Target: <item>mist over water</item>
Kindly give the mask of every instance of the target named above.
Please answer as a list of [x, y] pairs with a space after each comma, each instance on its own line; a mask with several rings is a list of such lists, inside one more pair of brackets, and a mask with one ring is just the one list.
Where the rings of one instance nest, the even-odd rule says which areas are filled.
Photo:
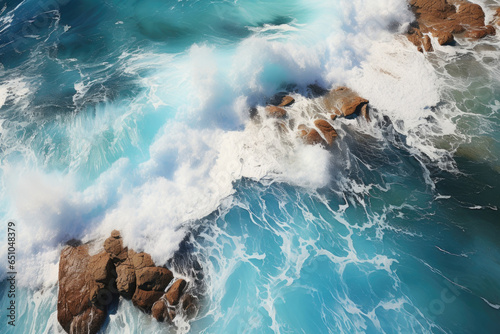
[[[15, 220], [18, 231], [19, 302], [17, 327], [8, 333], [52, 333], [61, 331], [56, 318], [58, 258], [65, 242], [73, 237], [85, 241], [106, 237], [112, 229], [119, 229], [129, 247], [150, 253], [158, 265], [173, 259], [199, 264], [203, 273], [202, 306], [194, 321], [176, 320], [176, 328], [168, 329], [123, 300], [109, 318], [103, 333], [175, 332], [182, 333], [495, 333], [500, 324], [500, 218], [500, 95], [499, 38], [494, 36], [478, 42], [459, 40], [456, 47], [437, 47], [433, 54], [422, 55], [400, 34], [413, 19], [405, 0], [363, 1], [198, 1], [23, 1], [0, 2], [0, 213], [3, 221]], [[288, 111], [297, 121], [310, 122], [318, 101], [308, 98], [310, 83], [329, 88], [345, 84], [370, 100], [372, 123], [357, 119], [336, 120], [339, 138], [331, 149], [303, 145], [293, 132], [281, 134], [270, 119], [257, 123], [249, 119], [249, 107], [259, 105], [258, 112], [276, 92], [291, 92], [297, 102]], [[1, 309], [7, 308], [6, 284], [0, 284]], [[194, 279], [178, 264], [176, 273]], [[6, 259], [6, 248], [1, 248], [0, 257]]]

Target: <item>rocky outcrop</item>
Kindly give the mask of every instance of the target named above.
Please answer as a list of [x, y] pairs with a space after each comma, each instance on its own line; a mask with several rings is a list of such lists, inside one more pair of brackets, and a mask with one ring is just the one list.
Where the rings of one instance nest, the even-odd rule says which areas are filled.
[[[195, 300], [191, 295], [182, 295], [185, 289], [187, 284], [185, 280], [179, 279], [173, 283], [165, 294], [157, 301], [155, 303], [152, 308], [152, 314], [154, 318], [161, 322], [164, 321], [171, 321], [175, 318], [176, 314], [176, 307], [183, 297], [183, 300]], [[189, 310], [189, 305], [184, 306], [182, 303], [181, 308], [187, 312], [184, 313], [190, 317], [192, 316], [192, 310]]]
[[[333, 145], [338, 136], [337, 132], [334, 127], [334, 122], [339, 118], [347, 118], [351, 119], [360, 116], [370, 122], [369, 111], [369, 101], [350, 89], [342, 86], [329, 91], [317, 85], [308, 86], [310, 94], [311, 104], [306, 104], [299, 108], [292, 105], [295, 103], [295, 98], [289, 95], [285, 95], [282, 93], [277, 94], [269, 99], [268, 103], [271, 103], [264, 108], [264, 113], [259, 114], [259, 110], [255, 107], [250, 109], [250, 113], [254, 122], [259, 123], [263, 118], [274, 119], [274, 124], [278, 132], [285, 138], [291, 133], [295, 133], [306, 145], [321, 145], [325, 147], [329, 147]], [[306, 123], [302, 123], [305, 119], [311, 120]], [[297, 119], [302, 119], [301, 123], [297, 122]], [[158, 314], [161, 313], [158, 305]]]
[[77, 246], [66, 246], [61, 253], [59, 268], [59, 288], [57, 310], [57, 319], [65, 331], [69, 333], [97, 333], [104, 323], [107, 316], [107, 306], [110, 301], [111, 295], [102, 290], [111, 283], [113, 276], [112, 265], [109, 257], [106, 253], [102, 253], [92, 256], [89, 255], [89, 245], [79, 245]]
[[331, 124], [328, 121], [320, 119], [315, 121], [314, 124], [318, 130], [322, 133], [324, 139], [328, 146], [331, 146], [336, 138], [337, 134], [335, 130]]
[[485, 15], [483, 10], [480, 5], [464, 0], [409, 0], [412, 11], [415, 13], [416, 21], [407, 33], [408, 38], [420, 51], [424, 50], [428, 52], [433, 50], [429, 36], [435, 37], [439, 45], [447, 45], [452, 44], [457, 36], [476, 39], [495, 34], [495, 30], [493, 26], [485, 25]]
[[346, 117], [350, 116], [354, 114], [359, 115], [364, 105], [368, 105], [369, 101], [361, 97], [354, 91], [346, 87], [341, 86], [334, 89], [324, 96], [324, 103], [328, 111], [338, 116]]
[[287, 106], [291, 106], [295, 101], [296, 100], [292, 97], [287, 95], [283, 97], [281, 103], [279, 105], [280, 107]]
[[183, 291], [186, 286], [186, 281], [182, 280], [184, 279], [179, 279], [172, 285], [165, 295], [166, 300], [168, 301], [170, 305], [177, 305], [179, 301]]
[[132, 299], [135, 306], [148, 313], [150, 312], [153, 305], [164, 293], [165, 289], [173, 278], [173, 274], [167, 268], [152, 266], [139, 269], [136, 268], [136, 281], [137, 287]]
[[266, 111], [269, 117], [278, 118], [282, 118], [286, 117], [287, 113], [285, 112], [287, 111], [282, 108], [277, 106], [267, 106], [266, 109]]
[[[184, 279], [178, 279], [172, 284], [174, 277], [173, 273], [167, 268], [160, 266], [156, 266], [150, 255], [144, 252], [138, 253], [123, 246], [123, 241], [119, 232], [115, 230], [105, 241], [102, 250], [93, 256], [89, 254], [90, 244], [83, 245], [76, 243], [67, 246], [62, 250], [59, 265], [59, 288], [57, 314], [58, 321], [67, 333], [97, 333], [104, 323], [107, 317], [107, 307], [120, 296], [126, 299], [131, 299], [134, 305], [146, 313], [151, 313], [158, 321], [173, 320], [177, 313], [176, 306], [183, 300], [197, 300], [192, 296], [185, 294], [188, 284]], [[191, 316], [196, 313], [197, 304], [182, 305], [180, 309], [183, 314]], [[170, 286], [167, 292], [164, 291]]]

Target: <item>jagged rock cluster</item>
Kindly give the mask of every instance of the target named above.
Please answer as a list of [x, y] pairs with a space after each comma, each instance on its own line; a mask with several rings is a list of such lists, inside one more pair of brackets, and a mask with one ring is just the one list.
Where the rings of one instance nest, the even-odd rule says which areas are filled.
[[486, 25], [484, 12], [480, 5], [472, 3], [466, 0], [410, 0], [409, 3], [416, 17], [416, 21], [410, 29], [407, 35], [408, 39], [421, 51], [433, 51], [432, 43], [430, 36], [435, 37], [440, 45], [447, 45], [454, 42], [455, 36], [476, 39], [482, 38], [496, 33], [495, 27], [491, 25]]
[[[313, 145], [320, 144], [326, 147], [331, 146], [334, 142], [338, 135], [333, 126], [335, 120], [339, 117], [354, 117], [359, 115], [370, 121], [368, 105], [369, 101], [361, 97], [357, 93], [346, 87], [339, 87], [330, 91], [321, 90], [322, 96], [316, 98], [319, 105], [323, 108], [317, 111], [311, 124], [299, 124], [296, 129], [298, 135], [306, 144]], [[286, 109], [295, 103], [294, 98], [288, 95], [283, 97], [278, 105], [270, 105], [266, 106], [265, 110], [267, 117], [278, 119], [279, 128], [284, 131], [288, 131], [284, 122], [285, 119], [290, 117]]]
[[171, 270], [161, 266], [156, 266], [149, 254], [143, 252], [137, 253], [133, 250], [123, 246], [123, 241], [119, 232], [114, 230], [109, 238], [105, 240], [102, 251], [94, 255], [89, 254], [91, 245], [72, 242], [62, 250], [59, 265], [59, 289], [57, 311], [58, 321], [67, 333], [97, 333], [106, 320], [108, 306], [121, 297], [132, 300], [133, 304], [146, 313], [151, 313], [159, 321], [172, 321], [179, 311], [189, 317], [195, 316], [197, 309], [197, 299], [191, 295], [183, 293], [187, 290], [187, 282], [182, 279], [175, 280]]

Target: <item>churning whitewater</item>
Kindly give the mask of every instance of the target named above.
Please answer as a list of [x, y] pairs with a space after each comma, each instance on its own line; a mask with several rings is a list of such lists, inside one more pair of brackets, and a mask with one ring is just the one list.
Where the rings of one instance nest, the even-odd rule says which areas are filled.
[[[103, 242], [116, 228], [129, 248], [148, 253], [157, 265], [168, 264], [175, 275], [191, 283], [199, 279], [200, 306], [195, 319], [176, 318], [172, 326], [159, 323], [122, 298], [110, 313], [101, 333], [470, 333], [495, 333], [500, 325], [500, 212], [500, 39], [495, 35], [476, 41], [458, 37], [455, 45], [435, 45], [433, 53], [421, 53], [404, 37], [415, 18], [406, 0], [229, 1], [113, 0], [9, 0], [0, 2], [0, 210], [2, 239], [7, 233], [6, 221], [17, 225], [17, 326], [1, 326], [9, 333], [65, 333], [57, 320], [59, 255], [69, 239]], [[329, 89], [346, 85], [371, 102], [370, 123], [360, 117], [336, 119], [338, 137], [331, 148], [305, 144], [296, 134], [297, 125], [313, 122], [312, 110], [320, 108], [313, 87]], [[266, 104], [278, 93], [289, 93], [296, 102], [286, 110], [294, 122], [288, 131], [277, 131], [275, 120], [261, 116], [256, 122], [249, 111], [263, 115]], [[480, 0], [488, 22], [493, 20], [498, 0]], [[3, 312], [8, 308], [7, 283], [0, 283], [0, 305]], [[7, 275], [7, 247], [0, 247], [2, 280]], [[197, 278], [185, 268], [197, 267]]]

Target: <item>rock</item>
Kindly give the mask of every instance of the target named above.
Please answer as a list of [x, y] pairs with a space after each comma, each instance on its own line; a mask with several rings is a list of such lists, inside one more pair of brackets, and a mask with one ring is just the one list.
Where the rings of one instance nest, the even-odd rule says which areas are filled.
[[304, 138], [306, 144], [312, 145], [321, 144], [326, 144], [324, 140], [318, 132], [317, 130], [313, 129], [311, 129]]
[[417, 22], [409, 31], [407, 35], [408, 39], [420, 49], [424, 41], [422, 39], [422, 33], [430, 33], [437, 38], [440, 45], [450, 45], [454, 40], [454, 34], [459, 34], [465, 32], [465, 37], [472, 38], [481, 38], [496, 33], [490, 28], [485, 26], [485, 15], [483, 10], [480, 5], [464, 0], [410, 0], [411, 8], [415, 14]]
[[367, 106], [367, 104], [363, 106], [361, 110], [361, 116], [363, 116], [369, 123], [371, 120], [369, 114], [368, 104]]
[[[133, 304], [146, 313], [152, 312], [153, 316], [159, 321], [172, 320], [176, 315], [175, 309], [168, 305], [177, 305], [186, 286], [186, 282], [182, 279], [176, 280], [165, 294], [165, 290], [174, 277], [170, 269], [155, 266], [151, 256], [144, 252], [138, 253], [123, 246], [122, 240], [119, 232], [115, 230], [105, 242], [101, 251], [93, 256], [89, 254], [90, 245], [83, 245], [76, 239], [62, 250], [59, 265], [59, 288], [57, 308], [57, 319], [66, 332], [75, 334], [84, 333], [92, 334], [99, 332], [107, 317], [108, 311], [107, 307], [119, 293], [123, 298], [132, 299]], [[186, 306], [192, 312], [196, 312], [196, 304]]]
[[136, 279], [136, 287], [135, 292], [132, 297], [132, 303], [146, 313], [150, 312], [154, 303], [162, 297], [165, 289], [173, 278], [172, 272], [166, 268], [160, 267], [144, 266], [153, 263], [150, 256], [145, 253], [138, 253], [134, 255], [133, 260], [134, 264], [138, 264], [140, 267], [135, 267]]
[[323, 135], [326, 142], [329, 146], [331, 146], [338, 135], [337, 134], [333, 127], [332, 127], [328, 121], [324, 120], [316, 120], [314, 123], [315, 125], [318, 129]]
[[137, 288], [132, 298], [133, 304], [144, 312], [146, 313], [150, 313], [153, 305], [157, 301], [161, 298], [164, 293], [163, 291], [147, 291]]
[[104, 251], [90, 257], [88, 266], [87, 270], [91, 277], [94, 281], [99, 282], [106, 284], [113, 280], [114, 276], [112, 273], [114, 269], [114, 266], [108, 253]]
[[91, 278], [94, 277], [105, 281], [109, 274], [103, 272], [103, 268], [108, 268], [106, 257], [101, 255], [93, 256], [91, 265], [91, 259], [87, 245], [81, 245], [76, 247], [68, 246], [63, 249], [61, 253], [59, 265], [59, 288], [57, 308], [57, 319], [65, 331], [69, 333], [97, 333], [105, 321], [107, 314], [105, 306], [91, 303], [90, 295], [91, 285], [97, 283]]
[[157, 321], [162, 322], [166, 320], [169, 320], [169, 311], [168, 307], [163, 298], [161, 298], [157, 301], [156, 301], [152, 307], [151, 312], [152, 315]]
[[448, 45], [454, 42], [454, 37], [452, 33], [451, 32], [443, 31], [433, 31], [432, 33], [434, 37], [436, 37], [439, 44], [442, 45]]
[[130, 256], [132, 260], [132, 263], [136, 271], [146, 267], [154, 267], [155, 265], [150, 255], [146, 253], [142, 252], [141, 253], [129, 254], [129, 258]]
[[255, 120], [257, 120], [259, 118], [258, 109], [256, 107], [252, 107], [249, 109], [249, 113], [250, 119]]
[[465, 37], [475, 39], [480, 39], [488, 35], [495, 35], [496, 33], [495, 29], [493, 26], [489, 25], [484, 28], [485, 29], [480, 29], [470, 30], [466, 32]]
[[358, 96], [354, 97], [344, 98], [343, 103], [341, 110], [344, 116], [348, 116], [360, 111], [363, 105], [367, 104], [370, 102], [369, 101]]
[[298, 135], [298, 136], [302, 138], [306, 136], [308, 133], [308, 131], [306, 130], [299, 130]]
[[295, 99], [293, 97], [289, 96], [284, 96], [282, 99], [281, 104], [280, 102], [279, 106], [288, 106], [292, 105], [295, 101]]
[[160, 291], [164, 292], [165, 288], [166, 288], [173, 278], [172, 272], [166, 268], [160, 267], [147, 267], [140, 269], [136, 269], [136, 282], [137, 288], [147, 291]]
[[426, 34], [423, 38], [423, 47], [426, 52], [432, 52], [433, 50], [433, 49], [430, 37], [427, 35]]
[[135, 270], [129, 258], [127, 260], [116, 267], [117, 278], [116, 279], [116, 287], [118, 291], [123, 297], [127, 299], [131, 299], [135, 291], [136, 285], [136, 275]]
[[124, 248], [122, 239], [118, 231], [114, 230], [111, 235], [111, 237], [107, 238], [104, 243], [104, 247], [105, 251], [109, 254], [114, 262], [120, 262], [125, 260], [128, 256], [127, 248]]
[[265, 109], [269, 117], [279, 118], [283, 118], [287, 115], [286, 111], [282, 108], [274, 106], [267, 106], [266, 109]]
[[195, 317], [197, 312], [197, 304], [196, 300], [192, 295], [188, 294], [183, 296], [180, 302], [181, 302], [181, 306], [184, 313], [187, 318], [190, 319]]
[[285, 133], [289, 132], [289, 129], [285, 121], [280, 120], [278, 121], [277, 121], [275, 125], [280, 133]]
[[86, 310], [82, 313], [75, 317], [68, 332], [72, 334], [77, 334], [98, 333], [105, 321], [107, 316], [107, 312], [96, 307], [92, 306]]
[[166, 300], [167, 300], [170, 305], [177, 305], [179, 301], [183, 291], [186, 285], [186, 281], [182, 279], [178, 279], [169, 289], [165, 295]]
[[355, 113], [359, 113], [364, 105], [369, 103], [369, 101], [363, 98], [362, 98], [353, 91], [346, 87], [338, 87], [327, 94], [324, 98], [324, 103], [327, 110], [332, 112], [340, 116], [349, 116]]

